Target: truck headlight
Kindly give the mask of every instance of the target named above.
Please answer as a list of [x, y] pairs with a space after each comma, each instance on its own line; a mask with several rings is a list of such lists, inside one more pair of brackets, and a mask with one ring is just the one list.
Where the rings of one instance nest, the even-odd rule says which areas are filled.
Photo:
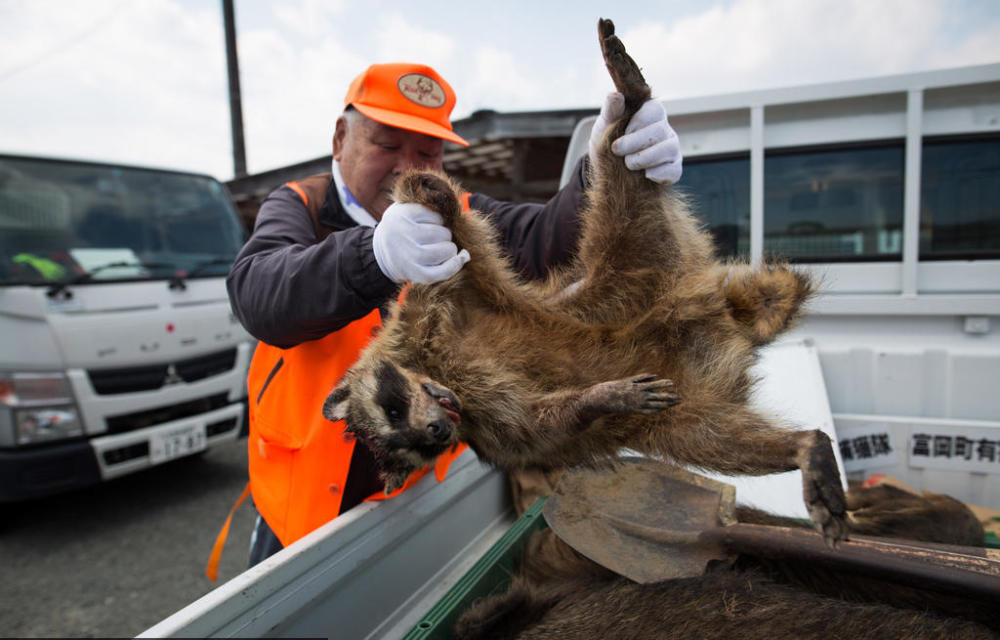
[[17, 445], [23, 445], [81, 436], [83, 431], [76, 408], [72, 406], [32, 409], [14, 410], [14, 418]]
[[[7, 419], [0, 419], [0, 423], [10, 422], [13, 432], [9, 437], [15, 445], [24, 445], [75, 437], [83, 435], [83, 427], [67, 377], [62, 373], [0, 373], [0, 410], [7, 414]], [[0, 441], [7, 439], [0, 436]]]

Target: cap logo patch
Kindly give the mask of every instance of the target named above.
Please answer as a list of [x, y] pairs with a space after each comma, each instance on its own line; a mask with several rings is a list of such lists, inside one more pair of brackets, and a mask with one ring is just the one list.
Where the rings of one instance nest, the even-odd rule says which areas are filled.
[[433, 79], [428, 76], [416, 73], [410, 73], [399, 78], [397, 86], [404, 97], [421, 106], [429, 108], [435, 108], [443, 106], [446, 100], [443, 88]]

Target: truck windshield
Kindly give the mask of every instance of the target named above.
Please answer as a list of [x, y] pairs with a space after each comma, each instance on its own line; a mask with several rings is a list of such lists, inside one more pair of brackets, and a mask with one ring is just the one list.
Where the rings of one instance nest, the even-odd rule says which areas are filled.
[[222, 185], [211, 177], [166, 171], [44, 159], [0, 156], [0, 285], [116, 281], [138, 279], [217, 276], [226, 274], [244, 239], [244, 231]]

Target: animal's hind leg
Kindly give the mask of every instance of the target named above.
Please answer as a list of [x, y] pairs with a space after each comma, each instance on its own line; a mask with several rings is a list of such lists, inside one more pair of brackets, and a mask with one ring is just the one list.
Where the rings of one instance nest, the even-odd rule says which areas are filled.
[[708, 411], [681, 413], [683, 405], [662, 426], [662, 452], [680, 462], [729, 474], [762, 475], [800, 469], [802, 473], [803, 499], [815, 528], [822, 533], [828, 545], [832, 546], [848, 537], [846, 502], [830, 438], [820, 430], [795, 431], [776, 427], [768, 420], [743, 406], [714, 402]]
[[611, 149], [612, 142], [623, 135], [631, 117], [652, 94], [639, 69], [616, 36], [611, 22], [602, 20], [599, 25], [601, 47], [607, 67], [617, 88], [625, 97], [626, 108], [621, 118], [608, 128], [598, 148], [591, 172], [591, 186], [588, 192], [588, 204], [581, 216], [583, 221], [578, 257], [582, 279], [579, 285], [552, 300], [556, 306], [590, 324], [620, 324], [649, 309], [650, 303], [672, 285], [678, 274], [708, 263], [713, 253], [711, 241], [688, 212], [681, 199], [665, 187], [648, 180], [642, 171], [631, 171]]
[[627, 53], [624, 46], [615, 34], [615, 28], [612, 20], [600, 19], [598, 23], [599, 43], [606, 66], [618, 91], [622, 93], [625, 99], [626, 112], [630, 114], [638, 110], [644, 102], [651, 97], [651, 92], [638, 66]]
[[414, 170], [403, 175], [397, 180], [394, 190], [393, 197], [395, 202], [412, 202], [421, 204], [437, 212], [441, 215], [446, 226], [450, 226], [460, 214], [461, 207], [457, 191], [458, 187], [445, 177], [434, 172]]
[[421, 204], [439, 213], [444, 223], [452, 231], [452, 240], [460, 250], [467, 250], [472, 259], [450, 280], [435, 284], [439, 292], [449, 288], [452, 299], [469, 300], [476, 296], [498, 308], [528, 314], [536, 310], [537, 302], [529, 296], [525, 287], [521, 284], [501, 253], [494, 227], [477, 213], [463, 214], [459, 200], [460, 188], [445, 176], [434, 172], [414, 170], [404, 174], [396, 181], [393, 198], [398, 202], [413, 202]]

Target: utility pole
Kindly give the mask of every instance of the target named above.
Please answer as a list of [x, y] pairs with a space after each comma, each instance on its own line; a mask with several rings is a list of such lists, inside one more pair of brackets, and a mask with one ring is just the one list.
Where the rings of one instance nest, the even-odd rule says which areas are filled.
[[244, 143], [241, 98], [235, 28], [233, 0], [222, 0], [225, 34], [229, 89], [229, 97], [231, 117], [232, 143], [234, 166], [234, 177], [239, 178], [247, 175], [246, 166], [246, 156]]

